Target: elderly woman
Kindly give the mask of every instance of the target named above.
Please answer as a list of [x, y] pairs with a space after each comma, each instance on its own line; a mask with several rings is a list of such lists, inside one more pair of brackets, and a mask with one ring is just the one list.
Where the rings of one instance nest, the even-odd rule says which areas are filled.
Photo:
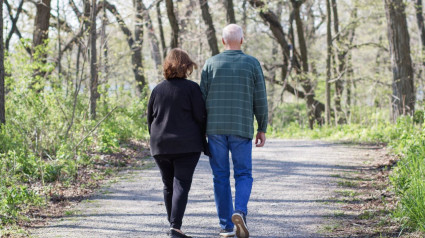
[[196, 83], [186, 79], [197, 65], [192, 61], [187, 53], [180, 49], [172, 49], [166, 57], [163, 67], [165, 80], [155, 87], [151, 94], [148, 106], [148, 123], [150, 136], [150, 143], [151, 153], [155, 160], [161, 173], [164, 186], [164, 200], [170, 225], [169, 235], [174, 238], [181, 237], [189, 237], [181, 231], [182, 222], [188, 198], [188, 194], [191, 186], [193, 174], [201, 153], [204, 149], [205, 142], [206, 112], [205, 105], [199, 85]]

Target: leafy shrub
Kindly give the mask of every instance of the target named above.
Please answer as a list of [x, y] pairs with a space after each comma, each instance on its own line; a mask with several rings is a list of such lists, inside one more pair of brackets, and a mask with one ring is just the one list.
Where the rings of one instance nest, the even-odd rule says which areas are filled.
[[[17, 48], [12, 57], [8, 56], [5, 63], [7, 74], [5, 81], [7, 90], [6, 99], [6, 112], [7, 124], [0, 128], [0, 213], [1, 220], [0, 226], [18, 219], [28, 206], [35, 205], [41, 205], [41, 197], [48, 195], [34, 193], [29, 185], [37, 182], [48, 183], [59, 181], [72, 182], [76, 177], [80, 165], [88, 166], [94, 163], [94, 159], [87, 155], [90, 152], [112, 153], [118, 150], [121, 142], [132, 139], [143, 139], [148, 137], [145, 115], [147, 98], [135, 100], [129, 90], [121, 92], [119, 98], [111, 97], [108, 93], [108, 85], [99, 86], [102, 97], [99, 101], [96, 121], [90, 120], [88, 107], [89, 99], [87, 93], [74, 94], [76, 85], [72, 80], [64, 80], [56, 75], [49, 73], [56, 68], [54, 64], [41, 60], [39, 56], [49, 49], [45, 47], [38, 47], [32, 59], [21, 46]], [[94, 131], [92, 130], [105, 116], [106, 118]], [[117, 108], [113, 113], [109, 114], [110, 109]], [[34, 72], [43, 72], [43, 74], [34, 74]]]

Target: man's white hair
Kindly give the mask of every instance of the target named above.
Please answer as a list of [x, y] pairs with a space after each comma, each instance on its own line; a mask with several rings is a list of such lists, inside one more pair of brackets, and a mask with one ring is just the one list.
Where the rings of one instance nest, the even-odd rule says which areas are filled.
[[235, 24], [230, 24], [223, 28], [222, 38], [226, 44], [233, 43], [239, 43], [243, 38], [243, 31], [241, 27], [239, 25]]

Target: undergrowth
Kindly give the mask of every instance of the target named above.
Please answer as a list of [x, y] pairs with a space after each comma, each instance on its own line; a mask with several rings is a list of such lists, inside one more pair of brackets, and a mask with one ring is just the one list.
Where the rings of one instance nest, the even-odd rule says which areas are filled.
[[55, 66], [51, 63], [38, 60], [37, 56], [42, 54], [46, 47], [39, 47], [31, 59], [23, 49], [18, 49], [12, 57], [7, 57], [6, 64], [6, 85], [7, 89], [6, 100], [6, 125], [0, 128], [0, 227], [11, 226], [26, 218], [25, 213], [32, 207], [40, 207], [46, 205], [49, 194], [34, 187], [48, 187], [51, 182], [71, 183], [76, 180], [79, 168], [93, 164], [94, 159], [87, 156], [88, 152], [103, 153], [112, 153], [117, 151], [121, 143], [130, 139], [146, 139], [147, 135], [146, 117], [142, 114], [146, 111], [146, 98], [142, 99], [121, 88], [119, 98], [109, 93], [109, 86], [107, 82], [103, 82], [99, 87], [102, 96], [98, 100], [97, 120], [90, 120], [88, 107], [89, 101], [87, 93], [82, 93], [84, 86], [88, 84], [88, 76], [83, 74], [73, 80], [63, 80], [64, 76], [52, 75]]

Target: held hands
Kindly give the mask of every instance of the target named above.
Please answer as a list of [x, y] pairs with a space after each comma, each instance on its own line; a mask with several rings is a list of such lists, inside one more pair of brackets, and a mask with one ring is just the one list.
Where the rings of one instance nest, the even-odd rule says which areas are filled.
[[[263, 132], [258, 132], [256, 136], [256, 140], [255, 141], [256, 147], [263, 147], [265, 143], [266, 139], [265, 133]], [[260, 144], [259, 142], [260, 140]]]

